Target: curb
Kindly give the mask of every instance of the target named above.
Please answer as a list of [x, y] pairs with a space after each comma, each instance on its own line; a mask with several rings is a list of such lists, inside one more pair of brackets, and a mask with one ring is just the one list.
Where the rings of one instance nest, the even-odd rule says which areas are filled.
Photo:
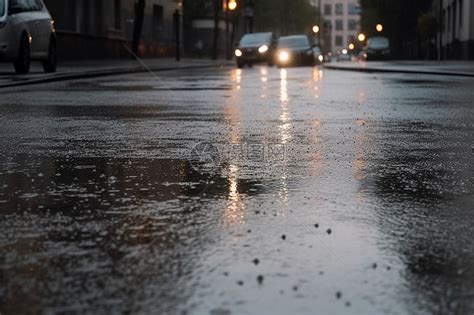
[[0, 89], [5, 88], [32, 85], [55, 82], [101, 77], [137, 73], [143, 73], [151, 71], [156, 72], [177, 70], [190, 69], [220, 68], [231, 67], [231, 63], [227, 64], [220, 64], [198, 65], [185, 65], [177, 67], [176, 66], [170, 67], [149, 67], [149, 69], [142, 67], [126, 68], [118, 69], [96, 70], [59, 74], [42, 78], [33, 79], [17, 82], [13, 82], [4, 84], [0, 84]]
[[415, 74], [434, 75], [455, 76], [470, 77], [474, 77], [474, 73], [462, 72], [437, 71], [429, 71], [431, 70], [424, 71], [420, 70], [400, 69], [366, 68], [345, 67], [330, 65], [324, 65], [323, 67], [326, 69], [344, 71], [362, 72], [371, 73], [396, 73]]

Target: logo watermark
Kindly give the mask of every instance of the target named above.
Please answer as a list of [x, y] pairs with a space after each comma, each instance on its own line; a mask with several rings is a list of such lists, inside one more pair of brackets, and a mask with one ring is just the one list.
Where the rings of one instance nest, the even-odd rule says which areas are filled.
[[286, 161], [288, 150], [287, 146], [283, 144], [252, 143], [224, 144], [205, 142], [200, 142], [193, 146], [190, 151], [188, 159], [194, 170], [207, 173], [221, 170], [225, 170], [226, 166], [234, 164], [257, 166], [261, 167], [270, 166]]

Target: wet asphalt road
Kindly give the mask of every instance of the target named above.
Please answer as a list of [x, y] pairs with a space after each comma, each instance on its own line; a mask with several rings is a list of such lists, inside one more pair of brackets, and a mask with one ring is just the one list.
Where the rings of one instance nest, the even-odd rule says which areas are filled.
[[0, 314], [55, 313], [244, 314], [474, 314], [474, 79], [450, 77], [340, 72], [308, 68], [283, 69], [256, 67], [242, 70], [230, 69], [128, 75], [2, 90], [0, 101], [0, 135], [2, 152], [0, 170]]

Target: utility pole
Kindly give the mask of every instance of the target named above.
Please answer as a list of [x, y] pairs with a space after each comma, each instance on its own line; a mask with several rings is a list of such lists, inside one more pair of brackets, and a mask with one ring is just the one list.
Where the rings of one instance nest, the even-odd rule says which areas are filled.
[[318, 24], [320, 28], [318, 34], [318, 44], [322, 50], [321, 38], [322, 28], [322, 5], [321, 0], [319, 0], [318, 3], [318, 21], [319, 19]]
[[135, 16], [133, 33], [132, 44], [132, 52], [137, 56], [139, 56], [139, 48], [142, 30], [144, 17], [145, 5], [145, 0], [139, 0], [138, 3], [135, 3]]
[[231, 59], [230, 51], [229, 38], [229, 2], [230, 1], [226, 0], [225, 8], [225, 32], [226, 36], [225, 41], [225, 47], [226, 59], [229, 60]]
[[214, 27], [213, 38], [212, 55], [212, 59], [217, 61], [218, 57], [218, 50], [219, 30], [219, 18], [220, 4], [219, 6], [220, 1], [218, 0], [214, 0]]
[[443, 60], [443, 47], [442, 43], [443, 35], [443, 27], [444, 29], [443, 20], [443, 0], [438, 0], [439, 4], [439, 9], [438, 7], [439, 12], [438, 35], [438, 60]]
[[175, 51], [176, 57], [176, 61], [180, 61], [181, 57], [180, 53], [180, 13], [177, 9], [173, 15], [175, 30], [175, 47], [176, 53]]
[[[226, 59], [231, 61], [232, 57], [232, 48], [234, 37], [234, 28], [235, 26], [233, 20], [234, 17], [233, 14], [238, 7], [238, 5], [237, 0], [225, 0], [225, 4], [224, 8], [225, 12], [225, 18], [226, 48]], [[229, 35], [230, 23], [229, 19], [230, 20], [232, 20], [232, 35]]]

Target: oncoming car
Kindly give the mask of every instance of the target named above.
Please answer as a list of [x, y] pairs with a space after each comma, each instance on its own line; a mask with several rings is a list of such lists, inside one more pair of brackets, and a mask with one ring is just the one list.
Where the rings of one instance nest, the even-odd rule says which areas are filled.
[[30, 69], [30, 64], [31, 60], [37, 60], [42, 62], [45, 72], [55, 72], [57, 67], [56, 38], [54, 23], [45, 5], [42, 0], [0, 0], [0, 61], [13, 62], [15, 69], [17, 73], [28, 73]]
[[278, 40], [277, 50], [275, 58], [275, 62], [279, 67], [294, 66], [313, 66], [318, 63], [319, 53], [317, 56], [315, 53], [314, 46], [311, 45], [309, 39], [306, 35], [295, 35], [282, 37]]
[[364, 48], [362, 52], [362, 57], [361, 59], [369, 61], [374, 60], [386, 60], [390, 59], [391, 52], [389, 40], [385, 37], [374, 37], [368, 39], [367, 44]]
[[234, 52], [237, 61], [237, 65], [240, 69], [247, 64], [251, 66], [255, 63], [265, 62], [270, 65], [274, 64], [273, 63], [273, 59], [275, 42], [275, 38], [272, 32], [266, 33], [253, 33], [244, 35], [240, 41]]

